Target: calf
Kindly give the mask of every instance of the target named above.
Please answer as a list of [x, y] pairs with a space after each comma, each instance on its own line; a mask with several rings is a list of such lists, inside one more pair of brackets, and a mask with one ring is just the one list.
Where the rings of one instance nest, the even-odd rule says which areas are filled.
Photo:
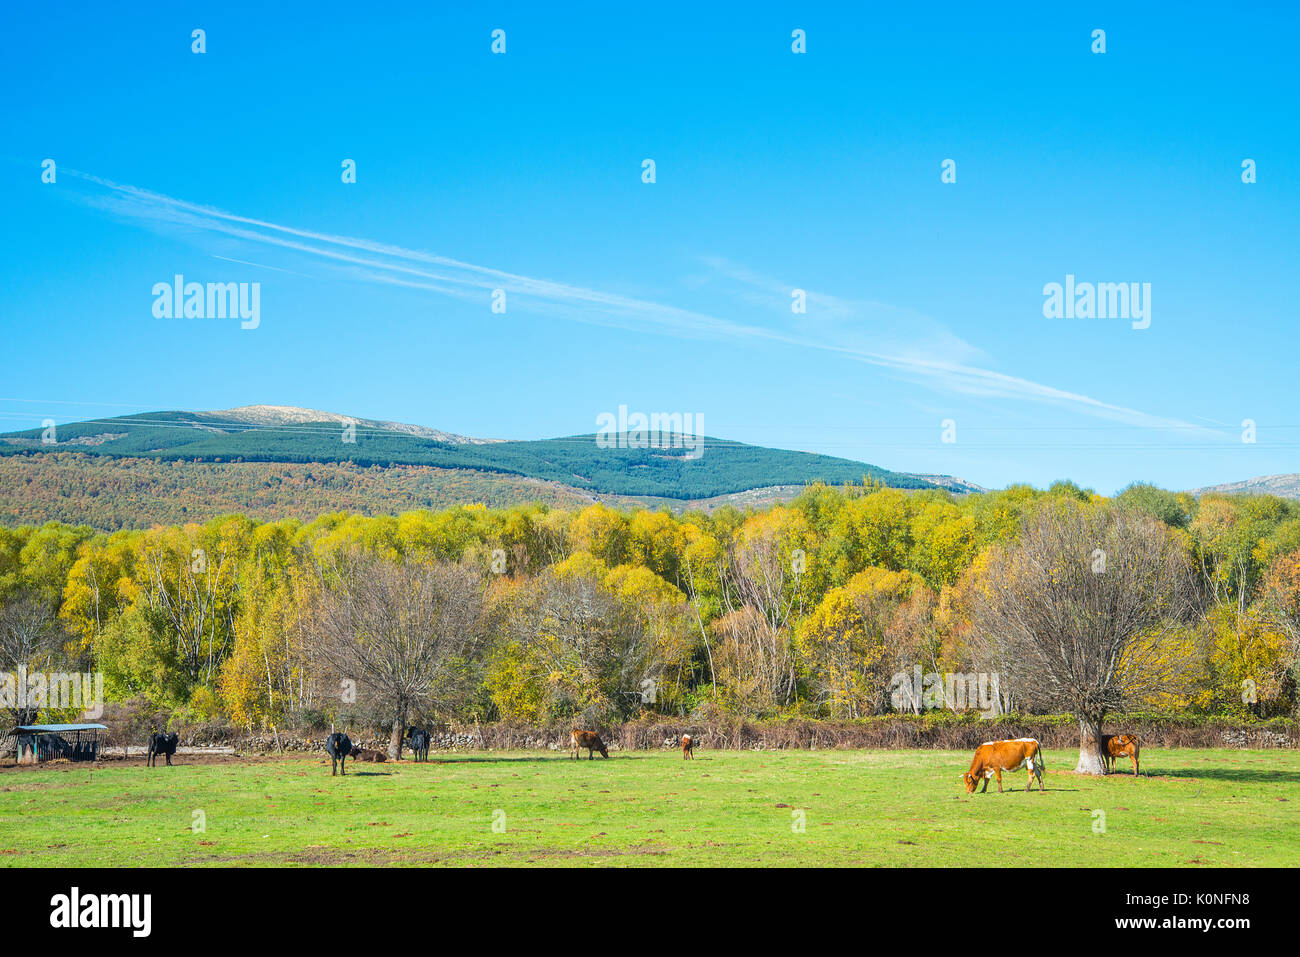
[[156, 756], [161, 755], [165, 756], [166, 765], [172, 766], [172, 757], [176, 752], [179, 738], [176, 732], [169, 734], [155, 733], [150, 736], [147, 753], [147, 766], [156, 766]]
[[387, 755], [382, 751], [367, 749], [362, 749], [354, 746], [351, 752], [351, 756], [358, 760], [374, 763], [384, 763], [387, 759]]
[[690, 734], [684, 734], [681, 740], [681, 745], [682, 755], [684, 760], [693, 758], [693, 750], [695, 743]]
[[963, 775], [967, 793], [974, 793], [979, 780], [983, 777], [983, 786], [981, 793], [986, 792], [989, 778], [996, 776], [1000, 794], [1002, 791], [1002, 771], [1017, 771], [1027, 765], [1030, 777], [1025, 792], [1029, 791], [1034, 779], [1038, 780], [1040, 791], [1045, 790], [1041, 776], [1045, 766], [1039, 742], [1031, 737], [1011, 740], [984, 743], [977, 748], [970, 769]]
[[1134, 776], [1138, 775], [1139, 767], [1139, 755], [1140, 749], [1138, 737], [1130, 733], [1117, 735], [1103, 735], [1101, 743], [1101, 755], [1106, 765], [1108, 773], [1114, 770], [1114, 764], [1117, 757], [1127, 756], [1131, 758]]
[[429, 733], [425, 730], [409, 726], [406, 731], [409, 746], [412, 750], [415, 761], [427, 761], [431, 738]]
[[581, 748], [587, 748], [589, 752], [589, 761], [594, 759], [594, 751], [599, 751], [604, 758], [608, 759], [609, 755], [606, 747], [599, 735], [593, 732], [574, 730], [571, 735], [571, 757], [575, 759], [579, 758], [579, 752]]
[[355, 748], [349, 737], [343, 733], [331, 733], [325, 741], [325, 750], [330, 755], [332, 763], [332, 776], [336, 775], [342, 766], [342, 773], [346, 775], [346, 759], [354, 754]]

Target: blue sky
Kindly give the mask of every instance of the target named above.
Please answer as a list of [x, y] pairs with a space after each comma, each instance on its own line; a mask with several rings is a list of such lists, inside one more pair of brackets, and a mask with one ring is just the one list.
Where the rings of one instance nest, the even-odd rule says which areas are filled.
[[[297, 405], [492, 437], [537, 438], [593, 431], [606, 410], [693, 412], [710, 435], [856, 458], [895, 470], [952, 473], [988, 486], [1069, 478], [1108, 494], [1137, 479], [1182, 488], [1300, 469], [1295, 353], [1300, 89], [1291, 49], [1300, 19], [1294, 9], [1179, 6], [1141, 12], [1116, 4], [921, 12], [863, 5], [746, 4], [742, 7], [476, 4], [474, 10], [313, 4], [310, 15], [273, 4], [172, 4], [7, 6], [0, 22], [0, 306], [7, 363], [0, 412], [8, 428], [157, 409], [219, 409], [258, 403]], [[1043, 287], [1070, 274], [1082, 281], [1151, 283], [1151, 327], [1135, 331], [1125, 319], [1045, 319]], [[155, 319], [151, 288], [180, 272], [188, 281], [261, 283], [259, 328], [224, 319]], [[791, 312], [792, 289], [807, 290], [807, 314]], [[506, 54], [490, 52], [492, 29], [506, 30]], [[492, 289], [506, 289], [506, 314], [490, 311]], [[356, 160], [357, 183], [341, 183], [342, 160]], [[807, 53], [791, 53], [793, 29], [806, 30]], [[205, 29], [207, 53], [191, 53], [193, 29]], [[1106, 30], [1106, 53], [1091, 53], [1093, 29]], [[41, 183], [43, 159], [56, 160], [56, 183]], [[1243, 419], [1257, 422], [1257, 442], [1241, 442]], [[957, 182], [940, 182], [943, 160], [956, 161]], [[1245, 158], [1257, 162], [1257, 183], [1240, 180]], [[645, 158], [656, 161], [656, 183], [641, 182]], [[946, 419], [956, 423], [956, 442], [941, 441]]]

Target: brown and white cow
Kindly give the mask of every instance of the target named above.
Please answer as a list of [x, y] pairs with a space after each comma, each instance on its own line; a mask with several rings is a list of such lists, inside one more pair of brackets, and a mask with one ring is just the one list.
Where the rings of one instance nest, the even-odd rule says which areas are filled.
[[1108, 773], [1114, 770], [1114, 764], [1117, 757], [1128, 756], [1132, 759], [1133, 772], [1136, 777], [1139, 771], [1139, 755], [1140, 749], [1138, 737], [1132, 734], [1119, 734], [1117, 735], [1103, 735], [1101, 743], [1101, 755], [1106, 764]]
[[681, 740], [681, 747], [683, 759], [692, 759], [695, 743], [691, 735], [685, 733]]
[[604, 758], [608, 759], [609, 755], [606, 747], [599, 735], [593, 732], [574, 730], [571, 735], [571, 757], [577, 760], [581, 747], [589, 750], [589, 759], [594, 759], [594, 751], [599, 751]]
[[1041, 776], [1045, 765], [1039, 741], [1031, 738], [1016, 739], [984, 743], [977, 748], [970, 769], [963, 775], [967, 793], [974, 793], [979, 782], [983, 777], [983, 792], [987, 791], [988, 780], [996, 775], [999, 793], [1002, 793], [1002, 771], [1017, 771], [1024, 767], [1028, 767], [1029, 779], [1025, 792], [1029, 791], [1036, 777], [1041, 791], [1045, 789]]

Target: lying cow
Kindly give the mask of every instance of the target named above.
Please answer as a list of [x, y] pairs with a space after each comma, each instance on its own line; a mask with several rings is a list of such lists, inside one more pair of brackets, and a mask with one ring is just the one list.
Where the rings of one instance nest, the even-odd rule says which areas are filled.
[[177, 749], [179, 738], [178, 734], [174, 732], [169, 734], [155, 733], [150, 736], [147, 752], [147, 766], [156, 766], [156, 758], [160, 755], [165, 756], [166, 766], [172, 766], [172, 757]]
[[599, 735], [593, 732], [574, 730], [571, 735], [571, 757], [575, 759], [579, 758], [579, 752], [581, 748], [587, 748], [589, 752], [589, 761], [594, 759], [594, 751], [599, 751], [604, 758], [608, 759], [609, 755], [606, 747]]
[[1117, 735], [1103, 735], [1101, 743], [1101, 754], [1108, 773], [1113, 772], [1116, 759], [1123, 756], [1130, 756], [1132, 763], [1134, 776], [1138, 775], [1139, 767], [1139, 755], [1140, 749], [1138, 737], [1130, 733]]
[[979, 780], [983, 778], [982, 793], [986, 792], [988, 780], [996, 775], [998, 786], [998, 792], [1002, 792], [1002, 771], [1017, 771], [1027, 766], [1030, 776], [1025, 791], [1029, 791], [1036, 777], [1041, 791], [1045, 789], [1041, 776], [1045, 765], [1040, 745], [1037, 740], [1030, 738], [1010, 740], [984, 743], [977, 748], [970, 769], [963, 775], [967, 793], [974, 793]]
[[332, 733], [325, 739], [325, 750], [330, 755], [332, 763], [332, 776], [336, 776], [341, 766], [344, 776], [346, 773], [346, 759], [354, 754], [355, 747], [348, 736], [343, 733]]
[[681, 747], [683, 759], [689, 759], [693, 758], [693, 751], [695, 743], [691, 735], [685, 733], [681, 740]]
[[384, 763], [387, 759], [387, 754], [381, 751], [369, 749], [364, 749], [354, 746], [351, 752], [351, 756], [357, 760], [375, 763]]
[[412, 750], [415, 761], [427, 761], [431, 738], [427, 731], [414, 727], [408, 727], [405, 733], [409, 746]]

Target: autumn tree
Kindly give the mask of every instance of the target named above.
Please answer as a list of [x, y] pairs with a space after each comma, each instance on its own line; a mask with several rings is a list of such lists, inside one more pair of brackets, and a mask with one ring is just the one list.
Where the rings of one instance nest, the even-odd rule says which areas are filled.
[[722, 573], [722, 592], [725, 614], [713, 623], [714, 631], [723, 641], [717, 652], [719, 676], [725, 670], [729, 673], [733, 700], [746, 702], [750, 708], [788, 705], [796, 693], [796, 659], [791, 646], [791, 622], [804, 611], [801, 582], [814, 541], [806, 519], [800, 510], [778, 506], [747, 518], [733, 538]]
[[[535, 675], [541, 682], [541, 695], [537, 705], [549, 718], [576, 717], [593, 724], [626, 717], [639, 708], [648, 681], [657, 679], [656, 635], [649, 630], [646, 614], [626, 601], [605, 581], [610, 576], [600, 559], [580, 551], [555, 568], [544, 572], [516, 593], [505, 624], [506, 642], [517, 651], [514, 658], [503, 659], [521, 676]], [[498, 673], [495, 695], [506, 694]], [[638, 583], [625, 581], [633, 589]]]
[[329, 566], [322, 565], [311, 622], [318, 652], [334, 678], [355, 684], [358, 708], [390, 723], [389, 755], [400, 759], [404, 730], [411, 714], [449, 708], [473, 686], [475, 667], [483, 647], [484, 580], [479, 570], [464, 564], [444, 562], [425, 563], [409, 559], [395, 560], [359, 550], [334, 555]]
[[1105, 774], [1099, 750], [1104, 717], [1127, 706], [1135, 696], [1169, 680], [1180, 665], [1167, 654], [1168, 639], [1192, 608], [1189, 570], [1183, 551], [1167, 527], [1144, 513], [1128, 509], [1058, 500], [1044, 504], [1026, 520], [1019, 539], [990, 564], [991, 577], [977, 593], [974, 619], [991, 652], [1009, 663], [1022, 701], [1072, 712], [1079, 722], [1081, 738], [1076, 773]]

